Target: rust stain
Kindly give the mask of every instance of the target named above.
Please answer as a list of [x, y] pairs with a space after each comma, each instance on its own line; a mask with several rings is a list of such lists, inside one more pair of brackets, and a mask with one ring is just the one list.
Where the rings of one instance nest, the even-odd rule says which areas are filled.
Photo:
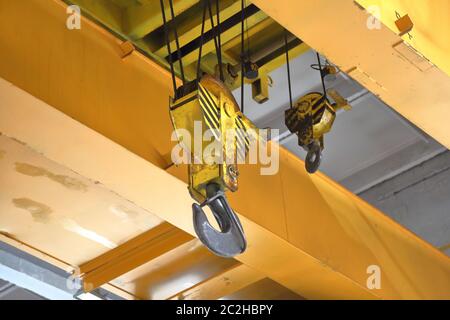
[[46, 223], [50, 222], [52, 210], [49, 206], [27, 198], [17, 198], [12, 200], [13, 204], [18, 208], [28, 211], [31, 215], [34, 220], [39, 223]]
[[63, 186], [69, 189], [78, 191], [87, 192], [88, 186], [82, 182], [74, 178], [67, 176], [53, 173], [44, 168], [39, 167], [35, 166], [25, 163], [15, 163], [16, 171], [22, 174], [33, 177], [46, 177], [51, 180], [62, 185]]

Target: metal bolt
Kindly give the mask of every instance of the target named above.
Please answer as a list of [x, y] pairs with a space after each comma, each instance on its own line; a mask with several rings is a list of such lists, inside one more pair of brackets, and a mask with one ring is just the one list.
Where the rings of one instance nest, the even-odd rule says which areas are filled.
[[227, 169], [228, 169], [228, 173], [233, 180], [236, 180], [237, 179], [239, 175], [239, 171], [238, 171], [236, 166], [232, 165], [229, 165]]

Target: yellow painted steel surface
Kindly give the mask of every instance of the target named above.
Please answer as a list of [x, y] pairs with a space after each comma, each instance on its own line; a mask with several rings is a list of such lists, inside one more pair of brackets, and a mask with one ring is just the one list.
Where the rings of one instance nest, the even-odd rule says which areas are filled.
[[[372, 18], [352, 0], [321, 0], [309, 1], [287, 0], [274, 1], [268, 0], [253, 0], [254, 4], [310, 46], [324, 55], [407, 119], [445, 146], [450, 148], [450, 127], [447, 122], [450, 117], [450, 77], [444, 72], [431, 64], [414, 50], [404, 44], [401, 38], [383, 24], [374, 27]], [[427, 16], [417, 20], [421, 31], [436, 34], [421, 38], [424, 42], [416, 47], [420, 50], [425, 50], [426, 41], [434, 42], [423, 53], [436, 61], [445, 70], [448, 60], [448, 36], [448, 30], [434, 30], [433, 26], [444, 26], [449, 22], [435, 22], [425, 23], [426, 19], [438, 19], [446, 14], [430, 10], [445, 11], [447, 5], [442, 1], [422, 1], [421, 14], [428, 12]], [[413, 1], [403, 1], [404, 5]], [[441, 46], [442, 42], [447, 42], [446, 46]]]
[[[264, 279], [264, 274], [250, 268], [243, 264], [235, 264], [230, 268], [208, 280], [198, 284], [198, 285], [181, 292], [169, 299], [174, 300], [191, 300], [195, 299], [199, 300], [208, 299], [218, 299], [229, 295], [253, 283]], [[226, 278], [226, 282], [222, 280]]]
[[166, 253], [192, 240], [191, 236], [167, 223], [163, 223], [140, 235], [94, 259], [79, 266], [79, 273], [83, 281], [83, 287], [86, 292], [91, 291], [105, 284], [126, 273], [143, 265], [147, 262], [153, 260]]
[[[54, 0], [0, 0], [0, 28], [3, 34], [0, 40], [0, 76], [73, 118], [127, 148], [130, 152], [43, 104], [24, 102], [16, 106], [14, 98], [0, 105], [0, 131], [25, 143], [50, 159], [108, 188], [155, 215], [193, 235], [189, 198], [185, 184], [171, 175], [182, 177], [184, 168], [171, 167], [168, 171], [160, 170], [168, 164], [165, 159], [171, 148], [168, 112], [169, 76], [165, 71], [135, 52], [123, 61], [120, 57], [120, 42], [96, 26], [83, 19], [82, 30], [70, 31], [65, 28], [66, 11], [62, 2]], [[239, 212], [248, 237], [249, 249], [238, 260], [291, 290], [307, 298], [450, 298], [450, 259], [322, 174], [311, 176], [306, 173], [303, 162], [285, 150], [280, 151], [280, 173], [274, 176], [260, 176], [258, 166], [241, 166], [240, 191], [230, 196], [234, 207]], [[379, 265], [382, 272], [382, 287], [378, 291], [366, 289], [367, 269], [371, 265]], [[41, 244], [39, 235], [30, 233], [27, 244], [38, 249]], [[136, 286], [145, 281], [145, 277], [136, 277]], [[45, 243], [50, 249], [53, 243]]]
[[[83, 13], [121, 37], [130, 41], [145, 54], [149, 56], [169, 70], [168, 55], [161, 13], [160, 1], [151, 1], [139, 2], [132, 0], [121, 1], [101, 0], [63, 0], [68, 4], [79, 5]], [[247, 43], [251, 45], [250, 60], [258, 64], [259, 74], [258, 78], [245, 81], [252, 82], [265, 78], [264, 74], [272, 71], [285, 63], [284, 50], [284, 28], [249, 2], [245, 2], [245, 6], [248, 16], [246, 20], [246, 31]], [[182, 55], [184, 74], [187, 80], [194, 80], [197, 75], [197, 62], [199, 51], [195, 44], [199, 39], [202, 28], [203, 2], [196, 0], [176, 0], [172, 2], [176, 21], [178, 42]], [[240, 37], [241, 27], [236, 18], [240, 16], [241, 4], [240, 0], [222, 0], [217, 2], [219, 6], [221, 24], [223, 25], [221, 35], [222, 61], [225, 65], [238, 69], [233, 76], [225, 69], [226, 78], [230, 87], [237, 88], [240, 84]], [[210, 74], [218, 73], [214, 41], [206, 36], [201, 53], [202, 57], [201, 64], [202, 70]], [[294, 37], [289, 37], [289, 55], [293, 58], [307, 51], [309, 47]], [[177, 44], [170, 26], [168, 36], [170, 42], [171, 50], [174, 55], [177, 48]], [[171, 20], [171, 13], [169, 1], [164, 0], [166, 19]], [[204, 34], [211, 33], [212, 27], [208, 16], [204, 28]], [[174, 66], [175, 73], [182, 77], [181, 69], [178, 61]], [[215, 17], [216, 9], [216, 1], [211, 1], [211, 8]]]
[[[0, 76], [4, 78], [66, 113], [70, 116], [91, 127], [137, 154], [162, 167], [168, 165], [162, 156], [170, 152], [170, 144], [167, 140], [171, 133], [169, 114], [166, 107], [170, 91], [169, 82], [169, 74], [140, 55], [132, 55], [123, 62], [120, 53], [120, 40], [116, 39], [86, 20], [82, 21], [81, 30], [67, 30], [66, 25], [66, 6], [62, 1], [54, 0], [34, 1], [22, 0], [16, 1], [0, 0], [0, 11], [2, 36], [0, 40]], [[128, 127], [133, 122], [132, 128]]]
[[381, 21], [395, 33], [399, 32], [395, 24], [398, 15], [403, 16], [407, 14], [411, 19], [414, 25], [413, 30], [401, 38], [408, 43], [430, 60], [450, 76], [450, 1], [446, 0], [433, 0], [429, 1], [419, 0], [391, 0], [387, 1], [381, 0], [357, 0], [357, 2], [369, 10], [378, 14]]
[[[186, 191], [186, 184], [157, 167], [28, 94], [0, 81], [3, 100], [0, 106], [0, 129], [4, 136], [38, 156], [90, 179], [133, 203], [148, 212], [194, 235], [190, 205], [192, 200]], [[358, 283], [331, 269], [322, 262], [243, 216], [241, 220], [251, 244], [245, 254], [238, 257], [240, 261], [298, 294], [313, 298], [374, 298], [372, 294]], [[217, 257], [208, 252], [204, 247], [194, 243], [187, 243], [114, 280], [111, 284], [137, 295], [157, 299], [168, 298], [206, 279], [210, 279], [232, 266], [237, 261]], [[8, 227], [6, 237], [58, 257], [64, 256], [64, 261], [83, 261], [88, 256], [96, 257], [92, 248], [66, 237], [58, 237], [56, 243], [53, 236], [63, 229], [60, 224], [43, 223], [44, 232], [16, 232], [22, 228], [35, 229], [33, 219], [28, 219], [26, 226], [16, 222], [19, 216], [7, 215]], [[92, 222], [89, 235], [94, 232], [104, 238], [111, 237], [113, 233], [126, 230], [123, 226], [106, 225], [95, 211], [90, 213]], [[53, 213], [57, 216], [80, 214], [67, 208], [60, 208]], [[337, 291], [323, 291], [317, 289], [327, 287], [331, 284], [337, 287]], [[270, 252], [272, 256], [260, 255], [265, 251]], [[308, 277], [299, 276], [308, 271]], [[7, 157], [15, 157], [9, 151]], [[46, 188], [39, 188], [42, 193]], [[20, 185], [15, 184], [19, 191]]]

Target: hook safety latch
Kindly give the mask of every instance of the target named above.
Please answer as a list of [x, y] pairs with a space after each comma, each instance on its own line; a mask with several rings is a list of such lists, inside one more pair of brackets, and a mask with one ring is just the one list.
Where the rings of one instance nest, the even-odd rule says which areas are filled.
[[[195, 231], [201, 242], [210, 250], [214, 253], [220, 256], [230, 258], [242, 253], [245, 251], [247, 245], [242, 226], [239, 219], [230, 206], [223, 191], [221, 190], [219, 185], [212, 183], [206, 187], [208, 199], [200, 205], [196, 203], [192, 204], [193, 214], [193, 222]], [[220, 231], [216, 230], [210, 223], [203, 209], [204, 206], [208, 206], [213, 214], [219, 226]]]

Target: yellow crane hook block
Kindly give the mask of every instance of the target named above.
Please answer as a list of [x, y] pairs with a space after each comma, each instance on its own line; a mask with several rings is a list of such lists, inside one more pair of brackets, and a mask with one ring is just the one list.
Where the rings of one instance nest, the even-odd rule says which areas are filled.
[[331, 104], [326, 95], [316, 92], [310, 93], [302, 97], [295, 103], [293, 107], [285, 111], [285, 124], [290, 131], [298, 136], [298, 144], [307, 151], [307, 155], [305, 161], [306, 170], [310, 173], [314, 173], [319, 168], [321, 160], [321, 153], [324, 148], [324, 135], [331, 131], [334, 122], [336, 117], [336, 114], [339, 109], [349, 110], [352, 108], [345, 99], [335, 90], [330, 89], [326, 93], [336, 102]]
[[[206, 74], [201, 79], [194, 90], [178, 99], [171, 99], [170, 108], [171, 119], [179, 142], [189, 155], [188, 163], [189, 177], [189, 191], [193, 199], [199, 203], [193, 205], [194, 219], [194, 226], [201, 241], [213, 252], [222, 256], [231, 257], [244, 251], [246, 246], [244, 235], [239, 220], [229, 206], [225, 196], [226, 191], [236, 191], [238, 187], [238, 160], [245, 159], [251, 143], [257, 139], [255, 126], [240, 112], [238, 105], [229, 89], [221, 82], [215, 78]], [[211, 208], [221, 230], [221, 233], [212, 228], [201, 210], [206, 205]], [[228, 234], [228, 239], [223, 237]]]

